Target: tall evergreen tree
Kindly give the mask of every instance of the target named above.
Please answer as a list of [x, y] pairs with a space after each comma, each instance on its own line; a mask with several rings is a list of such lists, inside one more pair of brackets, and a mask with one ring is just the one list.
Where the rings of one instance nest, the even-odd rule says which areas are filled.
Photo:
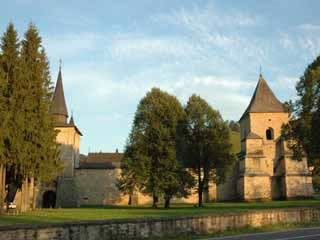
[[189, 194], [188, 188], [192, 187], [192, 177], [187, 177], [189, 173], [185, 171], [177, 160], [176, 152], [177, 136], [177, 127], [179, 122], [183, 120], [184, 116], [184, 112], [182, 107], [178, 100], [173, 96], [154, 87], [140, 102], [136, 112], [132, 129], [128, 141], [127, 151], [125, 153], [123, 167], [124, 173], [128, 173], [132, 175], [122, 175], [120, 181], [122, 184], [127, 176], [131, 182], [135, 177], [134, 184], [128, 184], [132, 190], [133, 185], [137, 187], [142, 192], [153, 196], [153, 207], [157, 207], [157, 202], [159, 197], [165, 198], [165, 207], [170, 207], [170, 199], [174, 196], [185, 196]]
[[4, 75], [4, 80], [1, 86], [1, 116], [6, 116], [5, 119], [1, 119], [1, 127], [3, 134], [1, 134], [2, 156], [2, 161], [7, 170], [6, 179], [6, 183], [8, 186], [7, 202], [12, 202], [18, 188], [22, 184], [21, 179], [22, 179], [21, 164], [19, 164], [17, 160], [23, 150], [21, 149], [22, 143], [21, 139], [20, 139], [22, 131], [14, 124], [20, 119], [16, 117], [17, 112], [20, 109], [15, 107], [17, 100], [14, 96], [17, 96], [18, 88], [17, 89], [20, 68], [19, 49], [20, 46], [17, 34], [12, 23], [10, 23], [7, 28], [1, 39], [1, 65]]
[[288, 148], [292, 151], [294, 159], [300, 160], [304, 157], [307, 157], [309, 166], [315, 167], [313, 173], [319, 175], [320, 171], [320, 127], [319, 129], [320, 121], [320, 55], [307, 67], [303, 75], [296, 85], [296, 89], [298, 98], [295, 102], [290, 101], [287, 105], [287, 107], [291, 115], [290, 121], [283, 127], [283, 131], [282, 133], [284, 137], [288, 142]]
[[25, 137], [29, 145], [29, 157], [28, 161], [30, 164], [28, 167], [34, 175], [43, 180], [49, 180], [56, 175], [61, 166], [59, 155], [58, 146], [55, 140], [56, 138], [56, 133], [54, 130], [54, 122], [52, 117], [49, 112], [51, 102], [52, 90], [52, 85], [49, 70], [49, 63], [44, 49], [41, 44], [42, 42], [37, 29], [34, 25], [30, 24], [29, 28], [26, 33], [25, 38], [22, 42], [21, 58], [22, 64], [23, 78], [24, 82], [28, 84], [26, 88], [29, 94], [26, 97], [25, 102], [27, 110], [25, 116], [25, 120], [28, 120], [28, 126], [25, 130], [26, 134]]
[[198, 207], [202, 206], [204, 190], [208, 190], [209, 182], [217, 183], [218, 184], [224, 181], [229, 168], [231, 167], [235, 157], [231, 151], [231, 141], [230, 130], [227, 124], [223, 120], [220, 114], [216, 111], [204, 100], [198, 96], [192, 95], [189, 99], [185, 108], [186, 116], [185, 120], [181, 126], [180, 134], [179, 155], [184, 162], [186, 167], [192, 170], [197, 177], [198, 203]]
[[1, 138], [0, 144], [2, 148], [0, 161], [4, 164], [7, 162], [11, 163], [15, 160], [10, 150], [13, 140], [12, 132], [13, 128], [10, 123], [12, 118], [13, 111], [12, 106], [14, 104], [13, 97], [14, 85], [17, 75], [19, 68], [19, 46], [20, 46], [17, 33], [12, 23], [11, 22], [8, 26], [6, 31], [1, 38], [1, 42], [0, 46], [1, 50], [1, 55], [0, 59], [1, 63], [1, 71], [2, 79], [0, 87], [1, 87], [1, 101], [0, 105], [1, 111], [1, 120], [0, 122], [1, 126], [0, 128], [2, 133]]
[[[7, 125], [5, 122], [6, 117], [7, 119], [6, 110], [6, 100], [4, 96], [4, 94], [6, 90], [7, 83], [5, 74], [2, 68], [0, 66], [0, 178], [2, 178], [2, 175], [4, 171], [4, 168], [6, 160], [4, 153], [5, 150], [4, 145], [4, 139], [8, 134], [7, 130], [8, 131]], [[0, 183], [0, 214], [3, 212], [4, 208], [4, 196], [5, 198], [4, 191], [5, 187], [4, 182], [2, 186]], [[0, 182], [2, 182], [2, 179], [0, 179]], [[1, 60], [1, 55], [0, 57], [0, 62]]]
[[52, 90], [48, 62], [45, 52], [41, 44], [41, 38], [35, 26], [31, 24], [25, 35], [25, 38], [20, 45], [14, 26], [10, 23], [6, 31], [1, 39], [1, 52], [0, 59], [1, 63], [0, 80], [0, 158], [0, 164], [5, 165], [7, 171], [6, 176], [6, 183], [8, 186], [7, 203], [13, 201], [18, 188], [22, 186], [24, 180], [33, 177], [43, 180], [48, 180], [52, 178], [62, 166], [59, 159], [58, 147], [55, 141], [56, 133], [54, 130], [53, 120], [49, 113]]

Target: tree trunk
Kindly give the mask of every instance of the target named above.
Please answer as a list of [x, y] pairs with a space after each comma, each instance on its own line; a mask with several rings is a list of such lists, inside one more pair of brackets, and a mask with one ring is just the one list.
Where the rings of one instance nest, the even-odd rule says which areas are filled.
[[203, 182], [201, 178], [201, 167], [199, 162], [198, 169], [198, 207], [202, 207], [202, 200], [203, 186]]
[[202, 191], [204, 196], [203, 199], [205, 203], [209, 202], [209, 182], [207, 169], [208, 168], [204, 167], [203, 186], [203, 191]]
[[171, 198], [170, 197], [166, 197], [165, 200], [165, 206], [163, 206], [167, 209], [171, 208], [170, 207], [170, 202]]
[[155, 208], [157, 208], [158, 198], [156, 195], [153, 195], [153, 203], [152, 207]]
[[32, 192], [33, 190], [32, 195], [32, 209], [33, 211], [36, 207], [36, 188], [38, 187], [37, 185], [37, 181], [33, 178], [35, 177], [32, 177], [33, 187]]
[[131, 206], [132, 204], [132, 194], [129, 195], [128, 205]]
[[203, 206], [202, 201], [203, 203], [203, 190], [201, 186], [201, 189], [199, 184], [198, 195], [198, 207], [202, 207]]
[[18, 190], [18, 186], [14, 183], [10, 183], [8, 186], [8, 192], [6, 198], [7, 205], [8, 204], [12, 202], [14, 202], [15, 197]]
[[1, 215], [4, 211], [5, 195], [5, 169], [4, 165], [0, 165], [0, 213]]

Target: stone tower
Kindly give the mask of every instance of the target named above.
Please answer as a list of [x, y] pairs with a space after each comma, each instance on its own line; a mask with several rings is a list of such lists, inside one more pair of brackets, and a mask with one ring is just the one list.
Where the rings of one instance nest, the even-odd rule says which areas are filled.
[[60, 177], [58, 177], [57, 185], [56, 200], [57, 198], [56, 205], [59, 207], [73, 207], [77, 206], [77, 192], [76, 187], [74, 181], [74, 169], [79, 167], [80, 157], [79, 151], [80, 143], [80, 139], [81, 133], [75, 124], [72, 115], [68, 123], [68, 113], [64, 93], [62, 79], [61, 67], [60, 66], [57, 80], [51, 108], [50, 110], [55, 120], [55, 129], [59, 131], [56, 138], [56, 142], [60, 144], [61, 158], [63, 161], [64, 166], [64, 170]]
[[241, 152], [239, 156], [236, 190], [239, 199], [244, 200], [256, 200], [285, 198], [308, 197], [312, 196], [312, 182], [307, 165], [306, 160], [298, 162], [291, 159], [291, 155], [286, 147], [286, 143], [281, 138], [281, 126], [289, 121], [289, 114], [284, 110], [283, 105], [275, 96], [261, 74], [259, 80], [249, 105], [240, 119], [240, 124]]

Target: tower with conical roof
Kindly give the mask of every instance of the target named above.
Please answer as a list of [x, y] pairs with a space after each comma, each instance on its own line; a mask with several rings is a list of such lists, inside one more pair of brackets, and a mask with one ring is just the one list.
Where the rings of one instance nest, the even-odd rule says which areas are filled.
[[58, 132], [56, 140], [60, 145], [60, 155], [64, 165], [64, 169], [62, 175], [58, 178], [58, 182], [56, 192], [57, 198], [56, 206], [65, 207], [76, 207], [78, 200], [74, 180], [74, 170], [79, 167], [80, 157], [79, 151], [80, 145], [80, 138], [82, 135], [75, 123], [73, 116], [73, 113], [68, 123], [68, 116], [67, 105], [65, 99], [63, 86], [61, 66], [60, 65], [54, 94], [51, 107], [50, 112], [53, 116], [55, 120], [55, 128]]
[[312, 190], [311, 178], [308, 169], [306, 161], [299, 162], [292, 160], [291, 155], [281, 137], [281, 129], [283, 124], [287, 123], [289, 119], [289, 115], [285, 110], [282, 103], [276, 97], [261, 74], [259, 80], [248, 107], [240, 118], [240, 124], [241, 152], [239, 155], [239, 161], [237, 165], [236, 196], [242, 200], [256, 200], [286, 198], [305, 197], [311, 196]]
[[50, 111], [51, 113], [54, 117], [56, 121], [56, 123], [65, 124], [67, 123], [68, 113], [65, 99], [63, 85], [62, 81], [61, 66], [60, 66], [54, 94]]

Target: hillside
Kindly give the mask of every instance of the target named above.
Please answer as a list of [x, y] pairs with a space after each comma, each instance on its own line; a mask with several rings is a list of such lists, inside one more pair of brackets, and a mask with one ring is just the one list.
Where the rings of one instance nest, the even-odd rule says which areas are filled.
[[238, 153], [240, 152], [240, 133], [238, 132], [232, 131], [231, 138], [232, 146], [233, 144], [232, 149], [233, 153], [237, 154]]

